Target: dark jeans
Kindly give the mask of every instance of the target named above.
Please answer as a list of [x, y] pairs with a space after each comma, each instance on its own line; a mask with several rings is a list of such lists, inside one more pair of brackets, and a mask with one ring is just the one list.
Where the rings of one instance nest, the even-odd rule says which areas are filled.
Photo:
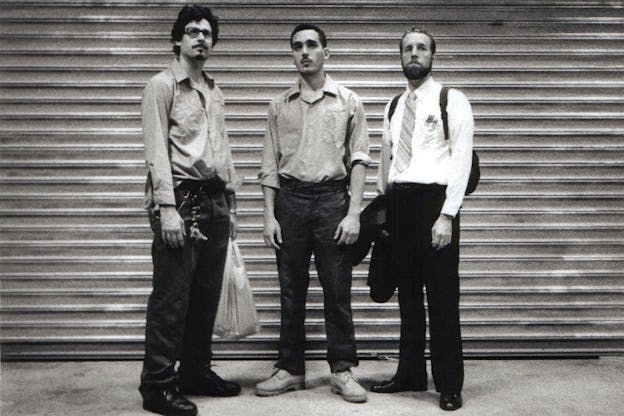
[[[230, 227], [228, 208], [221, 186], [210, 186], [186, 190], [181, 187], [176, 188], [176, 198], [178, 210], [185, 221], [187, 237], [184, 247], [173, 249], [164, 243], [161, 237], [160, 221], [157, 213], [151, 213], [150, 220], [154, 234], [152, 249], [153, 267], [153, 289], [148, 301], [146, 322], [145, 355], [141, 377], [141, 391], [158, 388], [164, 385], [178, 383], [174, 365], [179, 360], [181, 373], [201, 373], [210, 367], [212, 355], [211, 344], [214, 322], [220, 295]], [[199, 229], [209, 239], [205, 240], [190, 240], [189, 235], [193, 206], [199, 205]]]
[[351, 307], [351, 289], [352, 277], [351, 246], [337, 245], [333, 235], [348, 210], [349, 199], [343, 182], [326, 182], [317, 184], [288, 180], [283, 180], [275, 201], [276, 216], [282, 231], [283, 243], [281, 249], [276, 251], [281, 293], [281, 329], [277, 367], [296, 375], [305, 374], [305, 317], [311, 253], [314, 253], [315, 261], [324, 295], [324, 307], [327, 342], [327, 358], [332, 372], [344, 371], [358, 364]]
[[389, 193], [390, 199], [388, 215], [393, 251], [392, 269], [397, 272], [401, 321], [400, 353], [397, 374], [399, 378], [419, 384], [426, 383], [427, 377], [425, 357], [425, 332], [426, 328], [423, 285], [426, 289], [429, 320], [431, 360], [433, 377], [437, 392], [456, 393], [461, 392], [464, 377], [459, 314], [459, 213], [453, 221], [452, 241], [449, 245], [438, 251], [432, 248], [431, 241], [432, 236], [431, 229], [439, 215], [445, 199], [445, 187], [438, 185], [425, 185], [411, 184], [394, 186]]

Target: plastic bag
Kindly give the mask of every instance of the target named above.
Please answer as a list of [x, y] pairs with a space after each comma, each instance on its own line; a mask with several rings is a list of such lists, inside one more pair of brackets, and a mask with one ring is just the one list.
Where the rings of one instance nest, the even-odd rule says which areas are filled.
[[251, 289], [242, 257], [237, 242], [230, 238], [228, 245], [220, 300], [213, 333], [225, 339], [239, 339], [256, 333], [261, 329]]

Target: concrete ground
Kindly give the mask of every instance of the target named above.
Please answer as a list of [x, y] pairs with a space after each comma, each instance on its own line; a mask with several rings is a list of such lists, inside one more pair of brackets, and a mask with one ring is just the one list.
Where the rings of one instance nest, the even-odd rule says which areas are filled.
[[[388, 395], [370, 393], [366, 404], [350, 404], [330, 392], [327, 365], [321, 361], [309, 361], [307, 365], [306, 390], [294, 392], [271, 398], [262, 398], [254, 396], [254, 385], [270, 373], [272, 364], [268, 361], [215, 361], [215, 371], [224, 377], [242, 383], [243, 393], [235, 398], [193, 397], [202, 415], [237, 416], [262, 416], [299, 415], [340, 416], [349, 415], [368, 416], [447, 415], [504, 416], [525, 415], [529, 416], [564, 415], [618, 416], [624, 414], [624, 356], [597, 360], [467, 360], [463, 408], [454, 413], [441, 411], [437, 406], [438, 396], [434, 391], [430, 380], [430, 391], [421, 393], [410, 392]], [[137, 391], [141, 362], [76, 362], [6, 363], [1, 366], [0, 415], [5, 416], [27, 415], [68, 416], [135, 416], [152, 414], [142, 410], [140, 397]], [[391, 377], [396, 367], [396, 361], [364, 361], [353, 371], [367, 389], [373, 380]]]

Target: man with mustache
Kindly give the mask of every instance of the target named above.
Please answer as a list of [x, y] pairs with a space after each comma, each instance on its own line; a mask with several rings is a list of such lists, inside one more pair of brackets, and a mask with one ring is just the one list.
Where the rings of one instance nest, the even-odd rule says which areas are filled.
[[311, 254], [313, 252], [320, 282], [323, 288], [328, 360], [331, 372], [330, 381], [334, 392], [351, 402], [366, 402], [367, 394], [349, 370], [358, 364], [351, 308], [352, 246], [359, 236], [359, 218], [365, 175], [365, 167], [370, 163], [367, 125], [362, 103], [355, 93], [337, 84], [324, 70], [324, 63], [330, 55], [325, 34], [318, 26], [303, 23], [293, 30], [290, 41], [293, 59], [300, 76], [292, 87], [275, 98], [270, 105], [261, 169], [259, 176], [264, 196], [264, 237], [266, 244], [276, 250], [281, 293], [281, 328], [278, 359], [273, 376], [257, 385], [256, 392], [259, 396], [270, 396], [305, 387], [305, 316]]
[[459, 212], [470, 175], [474, 125], [470, 103], [460, 91], [454, 89], [448, 90], [448, 135], [445, 131], [440, 104], [442, 85], [434, 81], [430, 73], [435, 56], [436, 44], [434, 38], [424, 30], [413, 28], [404, 34], [400, 42], [401, 63], [407, 82], [406, 91], [394, 102], [387, 105], [385, 114], [381, 161], [378, 174], [378, 190], [388, 196], [388, 223], [392, 256], [390, 268], [397, 275], [401, 321], [400, 353], [398, 369], [392, 379], [374, 384], [370, 391], [381, 393], [427, 390], [427, 374], [425, 358], [425, 317], [423, 286], [427, 289], [432, 374], [436, 390], [440, 393], [440, 407], [445, 410], [456, 410], [462, 406], [463, 364], [459, 316]]
[[[171, 32], [171, 39], [176, 57], [167, 69], [150, 79], [144, 91], [142, 102], [142, 118], [145, 155], [149, 173], [146, 188], [146, 203], [154, 236], [152, 248], [153, 268], [153, 288], [147, 307], [144, 360], [140, 388], [144, 409], [160, 414], [179, 416], [197, 415], [197, 406], [182, 395], [237, 396], [241, 389], [238, 384], [224, 380], [211, 370], [211, 340], [221, 289], [228, 239], [236, 236], [235, 174], [225, 123], [224, 99], [220, 90], [203, 69], [210, 53], [218, 41], [219, 21], [206, 6], [185, 6], [181, 10]], [[174, 367], [178, 360], [180, 364], [177, 373]]]

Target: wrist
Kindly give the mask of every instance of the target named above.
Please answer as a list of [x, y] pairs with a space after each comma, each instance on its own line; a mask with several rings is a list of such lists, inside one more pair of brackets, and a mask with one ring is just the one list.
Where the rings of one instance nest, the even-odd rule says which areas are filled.
[[443, 214], [445, 213], [441, 214], [441, 218], [442, 217], [450, 221], [453, 221], [454, 220], [454, 216], [448, 215], [450, 214]]

